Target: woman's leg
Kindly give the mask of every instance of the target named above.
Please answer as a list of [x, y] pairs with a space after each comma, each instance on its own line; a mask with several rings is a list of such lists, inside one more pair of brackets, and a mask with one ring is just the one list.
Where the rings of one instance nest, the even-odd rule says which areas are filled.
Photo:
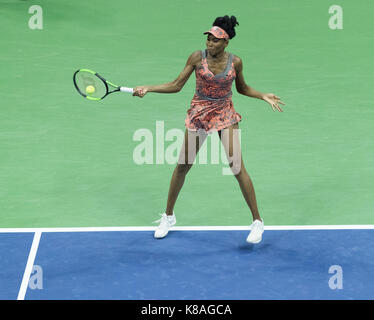
[[178, 163], [172, 175], [168, 195], [167, 204], [165, 212], [168, 215], [172, 215], [177, 198], [182, 187], [184, 183], [186, 175], [191, 168], [198, 152], [200, 148], [204, 142], [207, 136], [202, 130], [197, 133], [190, 131], [186, 129], [184, 139], [179, 158]]
[[252, 214], [253, 220], [261, 220], [257, 205], [256, 197], [254, 187], [252, 182], [243, 164], [239, 138], [239, 128], [238, 124], [234, 124], [229, 127], [224, 129], [219, 132], [219, 136], [224, 147], [231, 169], [233, 173], [239, 184], [242, 193], [246, 202], [250, 209]]

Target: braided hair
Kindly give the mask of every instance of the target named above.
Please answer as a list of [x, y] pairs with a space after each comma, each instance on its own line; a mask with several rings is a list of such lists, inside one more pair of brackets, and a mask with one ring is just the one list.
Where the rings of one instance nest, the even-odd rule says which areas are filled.
[[212, 27], [213, 26], [217, 26], [221, 28], [226, 31], [229, 36], [230, 39], [234, 38], [236, 34], [235, 30], [235, 26], [240, 24], [237, 21], [236, 17], [234, 16], [228, 17], [230, 16], [226, 15], [222, 17], [217, 17], [213, 23]]

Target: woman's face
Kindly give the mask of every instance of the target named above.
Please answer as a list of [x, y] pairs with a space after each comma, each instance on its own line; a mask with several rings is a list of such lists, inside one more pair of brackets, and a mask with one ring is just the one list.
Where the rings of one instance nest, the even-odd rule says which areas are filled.
[[216, 55], [218, 53], [222, 52], [227, 47], [228, 43], [228, 41], [224, 39], [220, 39], [215, 37], [211, 34], [208, 34], [206, 44], [208, 52], [212, 55]]

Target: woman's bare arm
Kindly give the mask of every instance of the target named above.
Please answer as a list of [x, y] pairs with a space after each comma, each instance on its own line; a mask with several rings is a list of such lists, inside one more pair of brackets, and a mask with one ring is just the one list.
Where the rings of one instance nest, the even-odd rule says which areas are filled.
[[182, 89], [194, 70], [196, 65], [201, 59], [201, 55], [200, 51], [196, 51], [190, 55], [183, 70], [174, 81], [167, 83], [158, 85], [138, 86], [134, 89], [133, 97], [134, 96], [144, 97], [145, 94], [149, 92], [164, 93], [174, 93], [178, 92]]
[[279, 104], [285, 105], [281, 100], [281, 98], [272, 93], [264, 93], [257, 91], [253, 88], [247, 85], [244, 79], [243, 72], [243, 65], [242, 61], [239, 57], [235, 56], [234, 60], [234, 64], [236, 72], [236, 78], [235, 82], [237, 91], [239, 93], [246, 96], [263, 100], [269, 103], [273, 110], [273, 111], [277, 110], [281, 112], [283, 111]]

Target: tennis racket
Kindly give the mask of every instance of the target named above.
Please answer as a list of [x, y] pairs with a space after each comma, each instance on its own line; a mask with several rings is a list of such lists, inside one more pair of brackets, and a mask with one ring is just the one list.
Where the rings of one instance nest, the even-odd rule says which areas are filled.
[[101, 76], [97, 73], [91, 70], [85, 69], [80, 69], [75, 72], [73, 76], [73, 80], [75, 87], [80, 94], [84, 97], [90, 100], [96, 100], [96, 101], [104, 99], [105, 97], [114, 92], [120, 92], [133, 93], [133, 88], [119, 86], [108, 81]]

